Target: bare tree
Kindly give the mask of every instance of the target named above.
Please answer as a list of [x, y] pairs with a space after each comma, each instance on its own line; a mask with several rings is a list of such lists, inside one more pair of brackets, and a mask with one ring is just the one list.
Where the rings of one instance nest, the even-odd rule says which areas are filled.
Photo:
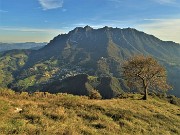
[[123, 75], [127, 81], [128, 86], [131, 88], [139, 89], [143, 89], [144, 93], [144, 95], [143, 99], [146, 100], [147, 100], [148, 96], [148, 90], [168, 90], [172, 88], [172, 87], [167, 84], [167, 76], [165, 68], [158, 63], [153, 57], [147, 56], [149, 57], [141, 56], [135, 56], [124, 62], [123, 67]]

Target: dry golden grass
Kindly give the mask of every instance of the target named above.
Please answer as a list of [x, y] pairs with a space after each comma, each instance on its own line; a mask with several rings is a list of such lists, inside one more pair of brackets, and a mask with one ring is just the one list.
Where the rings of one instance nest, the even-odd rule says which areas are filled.
[[[36, 134], [43, 135], [50, 135], [48, 134], [57, 135], [77, 135], [81, 134], [88, 135], [97, 135], [101, 134], [114, 135], [120, 134], [124, 135], [128, 134], [147, 135], [156, 135], [161, 134], [165, 135], [176, 134], [180, 134], [180, 108], [165, 101], [160, 99], [153, 99], [151, 96], [148, 101], [138, 100], [139, 95], [135, 95], [136, 98], [121, 99], [101, 100], [93, 100], [83, 96], [76, 96], [65, 94], [60, 94], [52, 95], [48, 93], [36, 93], [32, 95], [26, 94], [28, 93], [16, 94], [11, 91], [7, 90], [3, 93], [1, 90], [0, 95], [0, 134], [13, 134], [32, 135]], [[19, 112], [15, 112], [15, 108], [19, 108], [23, 110]]]

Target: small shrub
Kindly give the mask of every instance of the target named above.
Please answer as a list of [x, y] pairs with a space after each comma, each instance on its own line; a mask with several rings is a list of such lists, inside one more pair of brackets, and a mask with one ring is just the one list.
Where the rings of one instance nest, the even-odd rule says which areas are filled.
[[38, 123], [40, 121], [41, 117], [40, 115], [33, 113], [35, 114], [31, 113], [33, 114], [26, 114], [23, 116], [33, 124]]
[[89, 94], [89, 98], [92, 99], [102, 99], [102, 97], [100, 93], [96, 90], [91, 90]]
[[60, 108], [50, 109], [49, 111], [49, 109], [44, 112], [44, 115], [48, 116], [47, 117], [56, 121], [58, 120], [62, 120], [66, 118], [67, 116], [65, 112], [65, 111], [64, 107], [58, 107]]
[[170, 96], [167, 96], [168, 101], [172, 104], [179, 106], [180, 106], [180, 98], [177, 98], [177, 97], [173, 95], [168, 95]]
[[117, 98], [121, 99], [125, 99], [129, 97], [128, 93], [120, 93], [122, 94], [118, 94], [117, 97]]
[[20, 95], [21, 97], [27, 99], [29, 96], [28, 92], [21, 92]]
[[101, 129], [106, 128], [106, 125], [105, 125], [101, 123], [96, 123], [98, 124], [93, 124], [91, 125], [97, 129]]
[[15, 95], [15, 92], [9, 89], [4, 89], [6, 88], [2, 89], [4, 88], [0, 88], [0, 94], [1, 96], [10, 97]]
[[157, 93], [156, 95], [161, 99], [168, 97], [167, 96], [167, 94], [165, 93]]
[[154, 99], [156, 96], [156, 94], [154, 92], [150, 92], [148, 95], [152, 96]]
[[180, 100], [179, 100], [175, 98], [176, 99], [171, 99], [170, 102], [172, 104], [180, 106]]

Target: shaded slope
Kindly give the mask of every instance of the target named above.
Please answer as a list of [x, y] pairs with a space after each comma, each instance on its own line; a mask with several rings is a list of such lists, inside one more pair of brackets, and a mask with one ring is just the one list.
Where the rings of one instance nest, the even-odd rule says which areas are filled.
[[119, 82], [118, 79], [117, 79], [113, 77], [99, 77], [101, 78], [85, 75], [87, 74], [80, 74], [78, 75], [69, 77], [60, 81], [55, 81], [44, 86], [41, 91], [53, 93], [57, 93], [61, 92], [62, 93], [66, 93], [76, 95], [81, 95], [88, 96], [92, 90], [96, 89], [101, 95], [103, 99], [109, 99], [115, 97], [120, 94], [123, 93], [123, 90], [122, 90]]

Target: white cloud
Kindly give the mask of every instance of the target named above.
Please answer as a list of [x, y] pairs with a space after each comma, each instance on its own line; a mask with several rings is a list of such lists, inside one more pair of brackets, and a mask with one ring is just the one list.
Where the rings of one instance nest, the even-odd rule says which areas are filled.
[[180, 43], [180, 19], [143, 19], [148, 22], [144, 23], [146, 24], [141, 24], [137, 26], [139, 29], [143, 30], [143, 31], [156, 36], [161, 39], [167, 41], [174, 41]]
[[44, 11], [45, 10], [54, 9], [58, 8], [62, 8], [63, 6], [63, 0], [38, 0]]

